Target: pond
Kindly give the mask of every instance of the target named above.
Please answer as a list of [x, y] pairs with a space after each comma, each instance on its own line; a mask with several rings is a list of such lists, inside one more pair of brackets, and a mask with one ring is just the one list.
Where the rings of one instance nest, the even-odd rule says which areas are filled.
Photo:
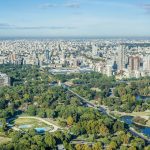
[[121, 120], [125, 122], [126, 124], [130, 125], [134, 125], [140, 132], [149, 137], [150, 137], [150, 127], [140, 126], [136, 124], [134, 124], [133, 119], [133, 117], [131, 116], [124, 116], [120, 118], [122, 119]]
[[[37, 133], [43, 133], [50, 130], [52, 128], [48, 127], [36, 127], [38, 128], [33, 128], [35, 129]], [[19, 128], [22, 129], [27, 129], [32, 127], [32, 125], [28, 124], [23, 124], [25, 125], [20, 125]]]
[[48, 127], [42, 127], [40, 128], [35, 128], [36, 132], [41, 133], [43, 133], [51, 129]]
[[28, 125], [24, 124], [25, 125], [20, 125], [19, 128], [24, 129], [33, 127], [31, 126], [33, 125]]
[[143, 96], [137, 95], [136, 98], [136, 100], [146, 100], [144, 101], [149, 100], [150, 100], [150, 96]]

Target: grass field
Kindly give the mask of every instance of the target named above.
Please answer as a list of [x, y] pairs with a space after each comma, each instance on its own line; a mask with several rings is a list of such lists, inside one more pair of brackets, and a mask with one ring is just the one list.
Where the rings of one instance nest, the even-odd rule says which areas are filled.
[[91, 88], [92, 91], [101, 92], [101, 89], [97, 88]]
[[15, 123], [15, 126], [19, 127], [21, 125], [30, 125], [32, 129], [33, 128], [45, 127], [54, 128], [52, 126], [48, 125], [45, 123], [39, 120], [32, 118], [17, 118], [14, 123]]
[[147, 123], [148, 126], [150, 126], [150, 120], [148, 120]]
[[0, 144], [4, 144], [7, 143], [11, 141], [11, 138], [3, 137], [0, 136]]
[[135, 112], [129, 113], [121, 112], [117, 112], [113, 111], [115, 112], [111, 112], [117, 115], [126, 116], [136, 116], [134, 117], [139, 116], [150, 116], [150, 111], [144, 112]]

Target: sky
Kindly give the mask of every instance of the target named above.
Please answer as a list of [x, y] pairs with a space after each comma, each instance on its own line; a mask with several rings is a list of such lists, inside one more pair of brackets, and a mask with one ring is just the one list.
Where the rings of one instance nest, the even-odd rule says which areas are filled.
[[150, 0], [0, 0], [0, 37], [102, 37], [114, 37], [116, 36], [121, 37], [125, 36], [130, 37], [150, 36]]

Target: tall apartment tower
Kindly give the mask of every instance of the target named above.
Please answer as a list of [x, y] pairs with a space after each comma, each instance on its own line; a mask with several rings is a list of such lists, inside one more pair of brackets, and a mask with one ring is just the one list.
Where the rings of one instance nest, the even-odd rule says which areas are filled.
[[96, 44], [92, 44], [92, 55], [95, 56], [97, 55], [98, 51], [98, 46]]
[[119, 71], [124, 70], [126, 62], [125, 48], [125, 46], [123, 45], [118, 46], [118, 50], [117, 48], [118, 52], [117, 65], [118, 72]]
[[143, 70], [146, 71], [150, 71], [150, 55], [146, 56], [143, 58]]
[[133, 57], [135, 56], [130, 56], [129, 59], [129, 64], [128, 69], [131, 71], [136, 70], [137, 72], [140, 68], [140, 58], [137, 56]]
[[49, 50], [45, 50], [45, 56], [46, 60], [49, 60], [50, 58], [50, 54]]
[[134, 56], [134, 70], [137, 70], [137, 72], [140, 68], [140, 59], [137, 55], [135, 58]]

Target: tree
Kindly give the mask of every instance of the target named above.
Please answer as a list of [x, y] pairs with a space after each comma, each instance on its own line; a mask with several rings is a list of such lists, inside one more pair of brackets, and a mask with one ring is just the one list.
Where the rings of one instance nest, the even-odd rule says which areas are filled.
[[4, 118], [0, 119], [1, 127], [0, 127], [2, 132], [7, 131], [8, 127], [6, 121], [6, 119], [2, 119]]
[[92, 148], [92, 150], [102, 150], [102, 143], [98, 142], [99, 143], [95, 143]]
[[127, 146], [122, 146], [121, 145], [120, 150], [128, 150]]
[[35, 144], [36, 143], [39, 147], [40, 145], [40, 147], [44, 145], [44, 140], [42, 136], [40, 135], [34, 135], [36, 136], [32, 136], [34, 137], [32, 138]]
[[76, 144], [75, 147], [76, 150], [82, 150], [82, 145], [78, 144]]
[[29, 100], [30, 96], [29, 94], [25, 93], [23, 96], [24, 100], [27, 101]]
[[72, 126], [74, 121], [72, 117], [70, 115], [67, 119], [67, 125]]
[[121, 121], [116, 121], [114, 125], [113, 126], [114, 132], [120, 131], [124, 130], [124, 123], [120, 122]]
[[51, 148], [55, 148], [56, 144], [56, 142], [53, 136], [51, 135], [47, 132], [45, 135], [45, 139], [44, 140], [47, 145]]
[[131, 141], [131, 145], [138, 148], [139, 149], [143, 149], [145, 145], [145, 141], [143, 139], [139, 138], [136, 137], [136, 138]]
[[39, 109], [38, 114], [38, 116], [42, 118], [46, 118], [46, 114], [45, 109]]
[[147, 146], [147, 148], [146, 146], [144, 150], [150, 150], [150, 146]]
[[70, 104], [74, 106], [75, 106], [75, 107], [80, 105], [80, 103], [79, 99], [75, 98], [77, 97], [72, 97], [74, 98], [71, 98]]
[[5, 109], [5, 108], [7, 104], [5, 100], [1, 99], [0, 100], [0, 109]]
[[116, 150], [117, 146], [117, 143], [115, 141], [111, 141], [109, 145], [107, 150]]
[[109, 131], [107, 127], [103, 124], [100, 126], [100, 134], [103, 136], [105, 136], [109, 134]]
[[92, 150], [90, 146], [86, 144], [85, 143], [82, 147], [83, 150]]
[[124, 144], [128, 144], [130, 139], [130, 135], [129, 134], [126, 134], [122, 135], [122, 140]]
[[36, 107], [32, 105], [29, 106], [27, 111], [29, 115], [34, 116], [36, 115]]
[[127, 149], [129, 150], [137, 150], [136, 147], [132, 146]]

